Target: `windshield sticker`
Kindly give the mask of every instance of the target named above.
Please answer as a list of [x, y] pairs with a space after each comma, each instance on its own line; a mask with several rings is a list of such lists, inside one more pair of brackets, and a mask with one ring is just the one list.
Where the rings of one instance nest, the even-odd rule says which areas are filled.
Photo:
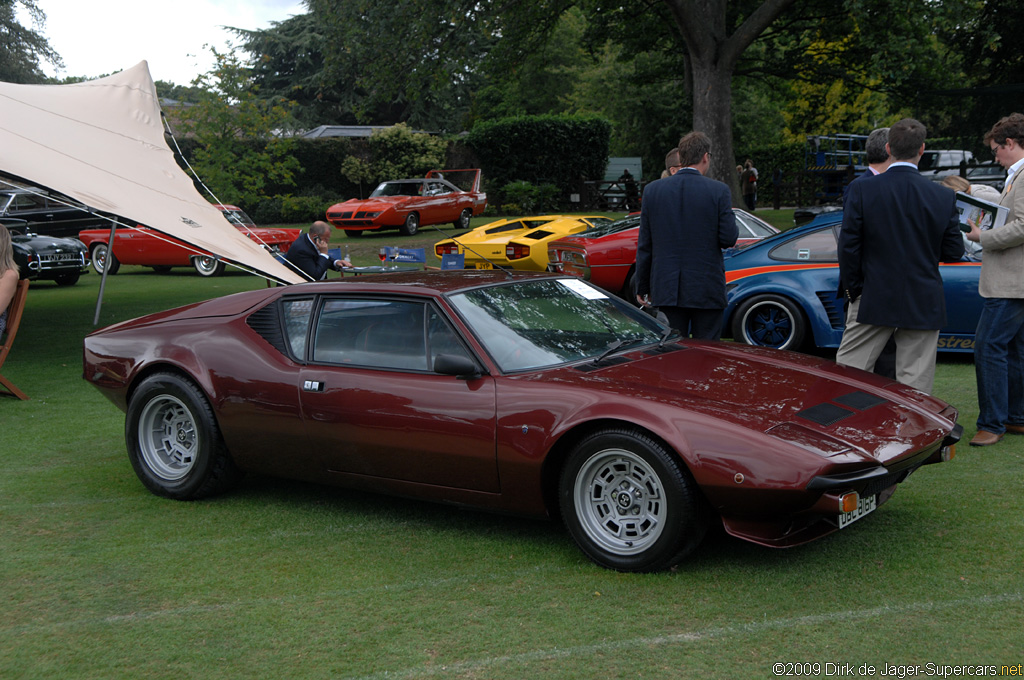
[[606, 299], [607, 295], [601, 291], [586, 284], [578, 279], [559, 279], [558, 282], [564, 287], [586, 299], [593, 300]]

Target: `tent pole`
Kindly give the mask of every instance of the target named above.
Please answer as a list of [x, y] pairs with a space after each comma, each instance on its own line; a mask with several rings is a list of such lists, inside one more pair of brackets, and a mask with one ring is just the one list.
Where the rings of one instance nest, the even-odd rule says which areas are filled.
[[98, 325], [102, 302], [109, 268], [109, 264], [113, 256], [113, 246], [117, 224], [117, 220], [112, 220], [106, 258], [104, 265], [98, 294], [94, 319], [94, 327]]

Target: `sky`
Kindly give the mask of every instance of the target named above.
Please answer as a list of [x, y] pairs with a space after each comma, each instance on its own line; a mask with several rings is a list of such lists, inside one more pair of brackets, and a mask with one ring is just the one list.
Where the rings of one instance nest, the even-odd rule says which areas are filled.
[[[42, 66], [47, 75], [59, 77], [73, 76], [96, 77], [132, 67], [142, 60], [147, 60], [153, 80], [168, 81], [178, 85], [189, 85], [196, 76], [210, 70], [214, 62], [207, 45], [224, 48], [234, 36], [221, 27], [228, 26], [252, 30], [269, 27], [271, 21], [282, 21], [307, 11], [301, 0], [174, 0], [158, 3], [146, 0], [36, 0], [36, 4], [46, 15], [45, 26], [33, 28], [42, 33], [64, 61], [64, 69], [56, 70], [47, 63]], [[32, 28], [30, 19], [22, 13], [21, 24]]]

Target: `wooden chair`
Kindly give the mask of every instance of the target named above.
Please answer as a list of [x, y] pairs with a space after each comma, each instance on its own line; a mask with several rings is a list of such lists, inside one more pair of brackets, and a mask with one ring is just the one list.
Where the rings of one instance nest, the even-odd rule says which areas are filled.
[[[29, 285], [28, 279], [23, 279], [18, 282], [18, 286], [7, 311], [6, 329], [3, 335], [3, 343], [0, 347], [0, 367], [1, 369], [9, 353], [20, 324]], [[0, 394], [5, 396], [12, 395], [22, 400], [26, 400], [30, 398], [0, 373], [0, 384], [6, 391], [0, 390]]]

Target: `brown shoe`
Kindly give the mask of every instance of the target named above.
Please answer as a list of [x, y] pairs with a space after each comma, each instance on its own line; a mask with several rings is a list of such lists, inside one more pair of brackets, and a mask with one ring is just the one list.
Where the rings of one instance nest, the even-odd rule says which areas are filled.
[[1024, 425], [1014, 424], [1006, 424], [1006, 433], [1011, 434], [1020, 435], [1024, 435]]
[[984, 430], [979, 430], [975, 436], [970, 440], [969, 445], [972, 446], [988, 446], [998, 443], [1003, 438], [1003, 434], [997, 434]]

